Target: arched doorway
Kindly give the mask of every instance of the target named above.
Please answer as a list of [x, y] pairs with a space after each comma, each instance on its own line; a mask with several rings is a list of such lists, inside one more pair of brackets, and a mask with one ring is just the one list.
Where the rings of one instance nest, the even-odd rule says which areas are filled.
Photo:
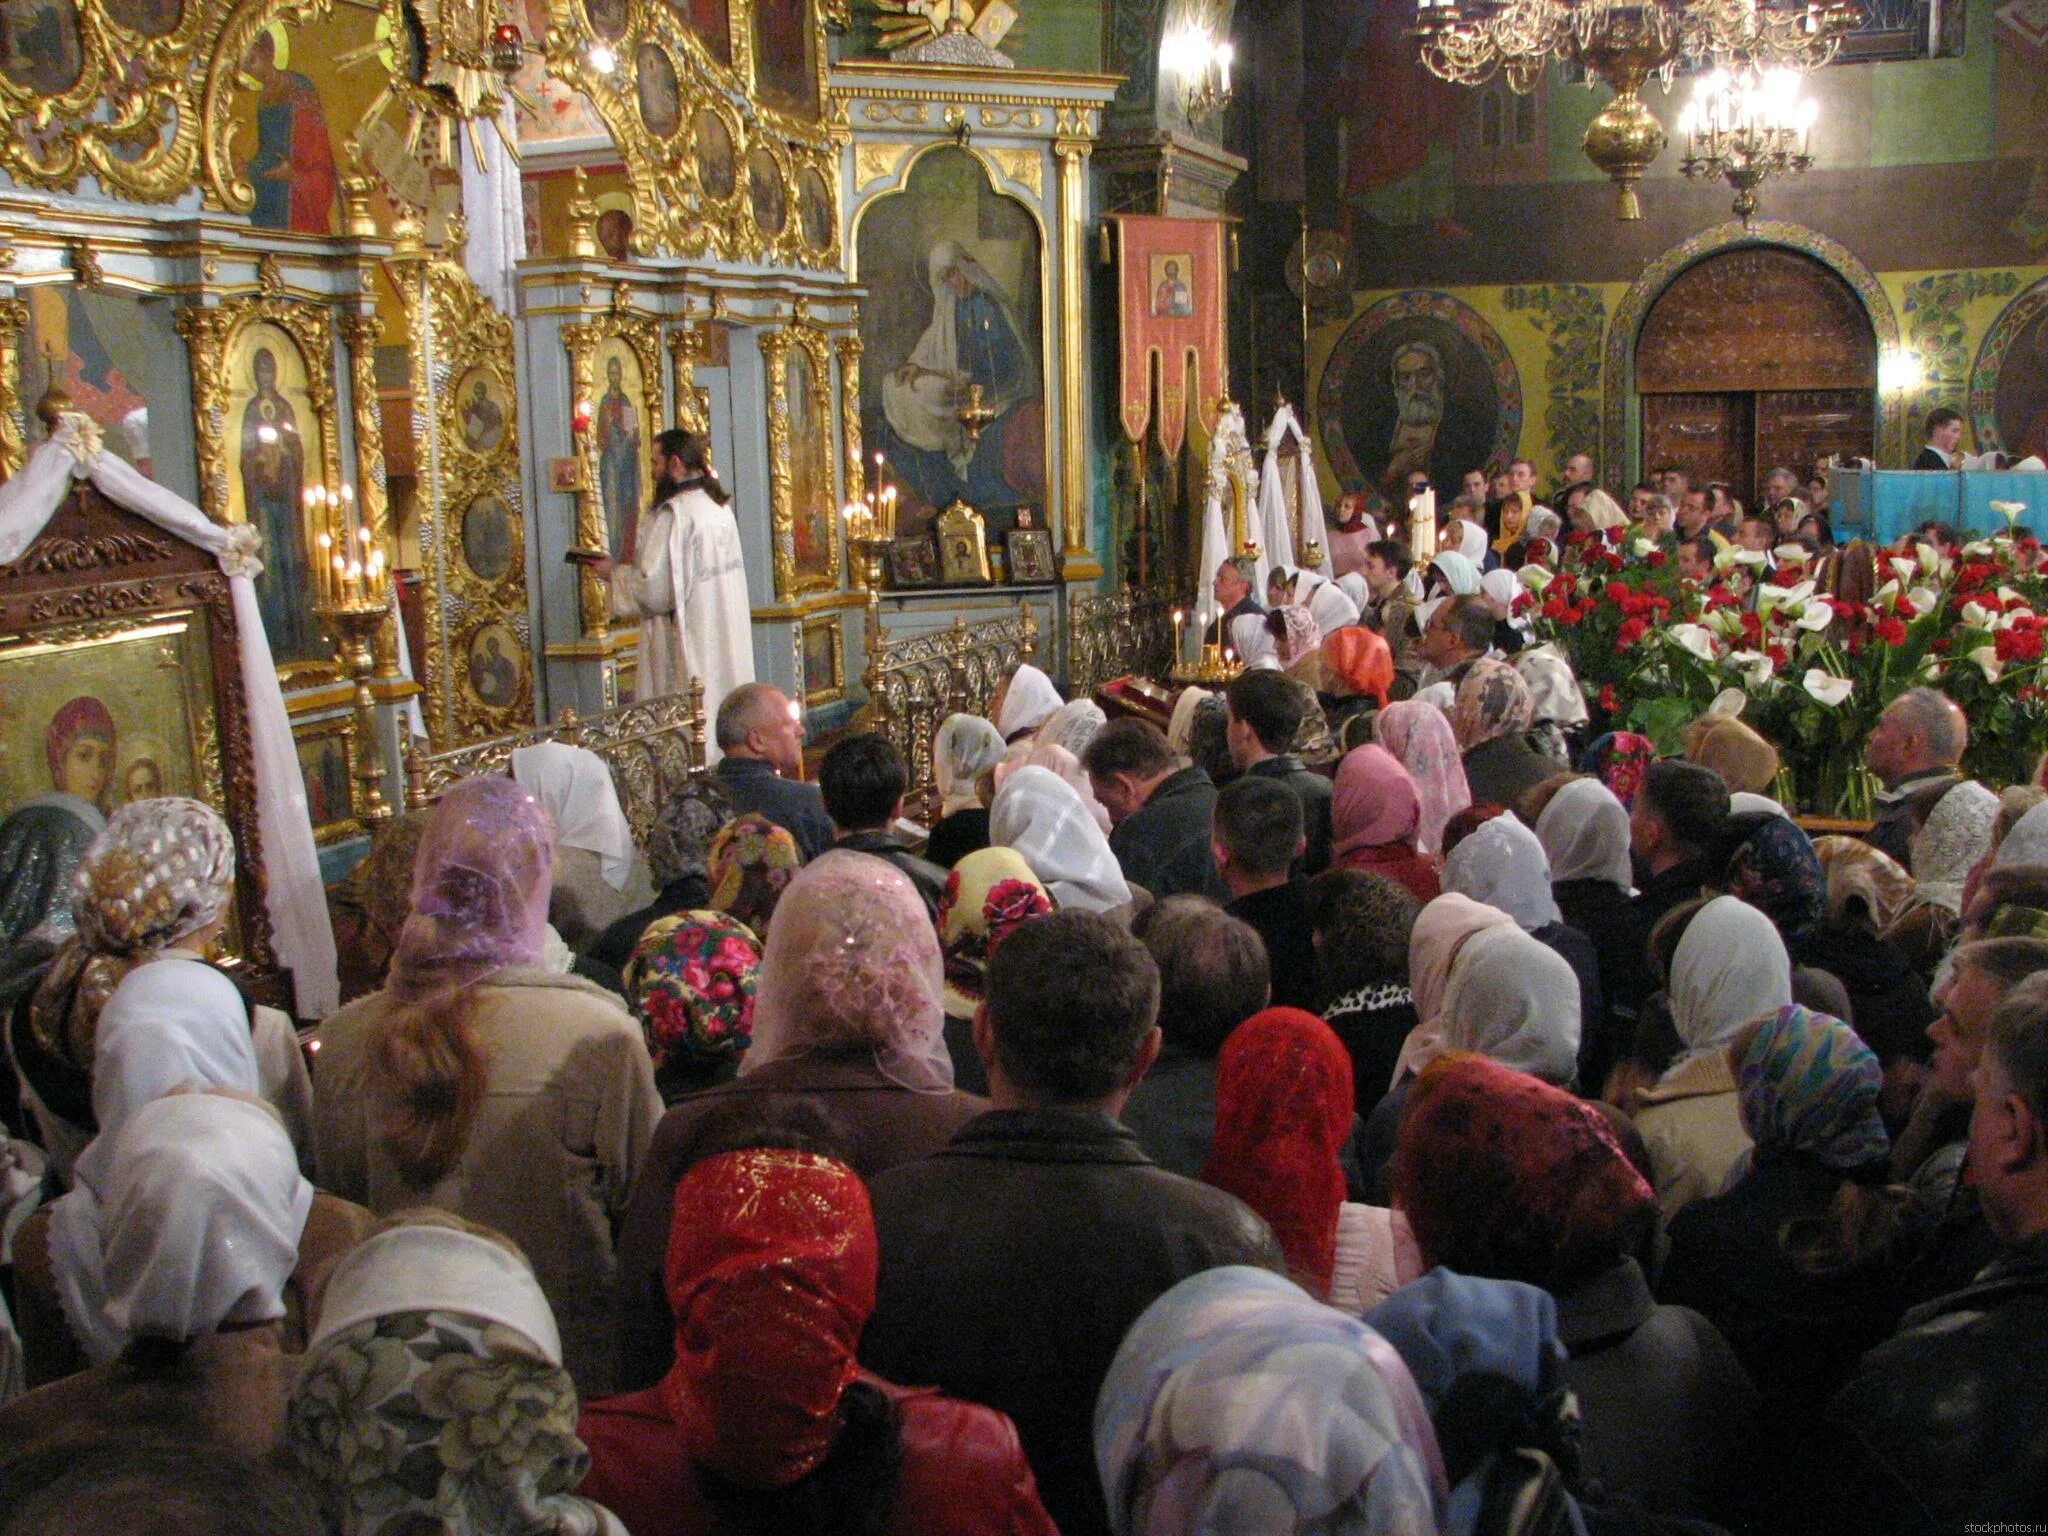
[[1726, 480], [1745, 503], [1754, 506], [1761, 477], [1778, 464], [1802, 469], [1831, 455], [1874, 458], [1878, 341], [1869, 313], [1855, 290], [1829, 265], [1795, 250], [1758, 244], [1708, 255], [1682, 272], [1655, 298], [1636, 337], [1634, 360], [1644, 470], [1670, 463], [1685, 469], [1695, 482]]

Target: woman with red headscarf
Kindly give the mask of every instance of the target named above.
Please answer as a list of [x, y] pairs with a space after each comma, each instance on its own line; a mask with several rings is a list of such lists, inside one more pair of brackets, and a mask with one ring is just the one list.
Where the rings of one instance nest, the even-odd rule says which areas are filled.
[[794, 1529], [832, 1536], [1054, 1536], [1012, 1423], [993, 1409], [892, 1385], [860, 1369], [855, 1350], [874, 1304], [879, 1253], [869, 1199], [859, 1175], [831, 1158], [789, 1149], [751, 1149], [716, 1155], [692, 1169], [678, 1185], [664, 1276], [676, 1328], [674, 1365], [655, 1388], [585, 1406], [577, 1429], [592, 1458], [581, 1493], [617, 1513], [634, 1536], [692, 1536], [733, 1530]]
[[1411, 1238], [1387, 1210], [1348, 1202], [1339, 1156], [1355, 1125], [1351, 1059], [1336, 1036], [1320, 1019], [1299, 1009], [1273, 1008], [1254, 1015], [1231, 1033], [1217, 1060], [1215, 1133], [1202, 1181], [1238, 1197], [1268, 1223], [1286, 1258], [1290, 1277], [1313, 1295], [1355, 1315], [1424, 1272]]
[[1323, 705], [1333, 734], [1341, 743], [1345, 723], [1364, 712], [1386, 708], [1395, 674], [1393, 654], [1384, 636], [1358, 624], [1337, 629], [1322, 640]]

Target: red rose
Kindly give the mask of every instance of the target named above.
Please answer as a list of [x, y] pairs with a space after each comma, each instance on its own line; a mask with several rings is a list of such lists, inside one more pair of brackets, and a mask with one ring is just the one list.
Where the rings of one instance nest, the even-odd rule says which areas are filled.
[[1897, 617], [1889, 617], [1880, 620], [1876, 626], [1876, 637], [1886, 645], [1897, 646], [1904, 643], [1907, 632], [1905, 623]]
[[1617, 712], [1619, 703], [1617, 694], [1612, 684], [1602, 686], [1599, 697], [1599, 702], [1602, 709], [1610, 714]]
[[1668, 557], [1664, 550], [1660, 548], [1652, 550], [1645, 560], [1648, 567], [1655, 570], [1664, 568], [1667, 563]]

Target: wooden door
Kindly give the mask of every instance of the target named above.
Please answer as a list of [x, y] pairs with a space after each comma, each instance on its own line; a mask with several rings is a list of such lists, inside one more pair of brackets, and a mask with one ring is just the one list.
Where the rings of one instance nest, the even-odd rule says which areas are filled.
[[1714, 393], [1671, 393], [1644, 395], [1642, 402], [1642, 453], [1646, 471], [1671, 463], [1684, 470], [1696, 486], [1720, 479], [1738, 486], [1750, 484], [1755, 455], [1753, 445], [1754, 409], [1750, 395], [1737, 392]]
[[1755, 477], [1737, 485], [1753, 485], [1774, 467], [1785, 466], [1798, 471], [1838, 453], [1842, 458], [1874, 457], [1874, 427], [1870, 392], [1855, 390], [1762, 392], [1756, 398]]

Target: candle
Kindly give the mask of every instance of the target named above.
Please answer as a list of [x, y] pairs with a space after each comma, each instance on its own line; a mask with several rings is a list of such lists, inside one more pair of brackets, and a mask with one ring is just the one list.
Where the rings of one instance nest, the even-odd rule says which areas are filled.
[[882, 525], [884, 537], [893, 538], [895, 534], [897, 492], [894, 486], [890, 485], [883, 491], [883, 510]]
[[1173, 613], [1174, 635], [1174, 661], [1176, 666], [1180, 664], [1184, 656], [1183, 641], [1183, 624], [1184, 616], [1181, 610], [1175, 609]]
[[333, 598], [330, 581], [331, 574], [329, 563], [331, 558], [332, 540], [329, 534], [324, 531], [318, 534], [316, 542], [319, 552], [315, 567], [316, 585], [318, 600], [324, 603], [331, 603]]

